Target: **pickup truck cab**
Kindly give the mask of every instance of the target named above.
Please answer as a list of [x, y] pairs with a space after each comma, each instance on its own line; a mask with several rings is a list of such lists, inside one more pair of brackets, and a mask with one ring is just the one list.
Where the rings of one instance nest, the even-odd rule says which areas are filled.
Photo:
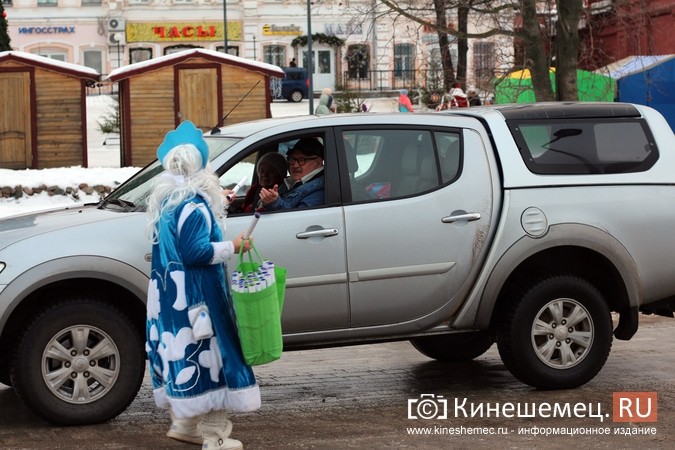
[[[516, 378], [536, 388], [569, 389], [588, 382], [601, 370], [609, 355], [613, 338], [630, 339], [639, 327], [639, 313], [673, 315], [675, 293], [673, 224], [675, 219], [675, 137], [662, 115], [647, 106], [612, 103], [543, 103], [469, 108], [429, 114], [345, 114], [269, 119], [232, 125], [206, 135], [212, 165], [225, 188], [238, 183], [244, 175], [255, 184], [255, 165], [265, 153], [285, 153], [299, 138], [314, 137], [324, 144], [325, 201], [317, 207], [264, 212], [254, 232], [257, 246], [263, 256], [288, 269], [287, 289], [282, 317], [285, 350], [408, 340], [423, 354], [439, 360], [460, 361], [478, 357], [495, 343], [507, 368]], [[163, 168], [155, 161], [96, 204], [12, 217], [0, 221], [0, 353], [0, 382], [11, 385], [36, 413], [55, 424], [100, 423], [118, 414], [135, 398], [145, 370], [144, 336], [150, 245], [145, 236], [145, 201]], [[243, 193], [230, 207], [225, 238], [231, 238], [249, 227], [253, 213], [238, 213]]]

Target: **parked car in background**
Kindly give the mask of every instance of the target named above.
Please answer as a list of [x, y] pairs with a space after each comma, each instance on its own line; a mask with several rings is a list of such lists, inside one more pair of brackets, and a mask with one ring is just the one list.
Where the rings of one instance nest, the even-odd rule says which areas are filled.
[[272, 92], [272, 99], [285, 99], [291, 102], [299, 102], [308, 97], [309, 81], [306, 69], [299, 67], [287, 67], [283, 69], [285, 76], [283, 79], [273, 78], [270, 84]]
[[[661, 114], [646, 106], [613, 103], [544, 103], [460, 109], [430, 114], [347, 114], [270, 119], [231, 125], [206, 136], [212, 164], [223, 187], [232, 187], [244, 177], [256, 183], [255, 165], [267, 152], [285, 154], [299, 138], [318, 138], [325, 146], [325, 203], [316, 207], [263, 213], [253, 234], [261, 254], [289, 270], [282, 320], [285, 350], [408, 340], [424, 355], [440, 360], [461, 361], [479, 357], [495, 343], [508, 370], [527, 385], [547, 389], [573, 388], [589, 381], [601, 370], [610, 352], [613, 338], [630, 339], [638, 328], [639, 313], [673, 315], [675, 293], [673, 224], [675, 220], [675, 137]], [[11, 384], [37, 415], [56, 424], [83, 424], [103, 421], [118, 415], [134, 399], [144, 376], [145, 304], [152, 247], [145, 237], [145, 201], [163, 168], [155, 161], [96, 204], [0, 219], [0, 383]], [[253, 215], [238, 212], [243, 193], [230, 208], [225, 237], [230, 239], [249, 227]]]

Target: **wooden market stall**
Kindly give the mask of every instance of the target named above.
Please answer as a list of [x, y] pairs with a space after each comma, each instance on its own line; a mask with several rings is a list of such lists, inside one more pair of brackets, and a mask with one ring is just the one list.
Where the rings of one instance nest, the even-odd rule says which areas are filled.
[[101, 75], [93, 69], [24, 52], [7, 51], [0, 54], [0, 167], [14, 169], [38, 169], [79, 165], [87, 167], [86, 87], [99, 81]]
[[283, 77], [284, 73], [279, 67], [205, 49], [191, 49], [122, 67], [111, 72], [105, 81], [118, 83], [121, 130], [121, 166], [143, 166], [156, 159], [156, 149], [161, 143], [166, 132], [176, 127], [184, 120], [189, 120], [206, 133], [227, 117], [221, 126], [244, 121], [271, 117], [270, 77]]

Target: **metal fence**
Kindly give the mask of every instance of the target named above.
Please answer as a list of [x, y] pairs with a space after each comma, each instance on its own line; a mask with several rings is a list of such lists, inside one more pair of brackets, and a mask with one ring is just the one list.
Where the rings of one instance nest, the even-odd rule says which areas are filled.
[[359, 91], [380, 91], [419, 88], [425, 88], [434, 91], [439, 91], [443, 90], [443, 74], [442, 69], [418, 69], [416, 70], [375, 70], [365, 71], [364, 77], [359, 77], [360, 73], [351, 73], [347, 71], [341, 74], [340, 80], [336, 83], [346, 90]]

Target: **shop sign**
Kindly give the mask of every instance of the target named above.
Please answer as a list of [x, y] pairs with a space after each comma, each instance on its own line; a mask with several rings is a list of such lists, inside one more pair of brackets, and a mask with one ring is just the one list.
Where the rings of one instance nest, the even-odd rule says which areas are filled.
[[299, 35], [303, 34], [301, 27], [293, 24], [289, 25], [273, 25], [267, 24], [262, 26], [262, 35]]
[[40, 27], [18, 27], [19, 34], [71, 34], [75, 33], [75, 26], [44, 26]]
[[[223, 31], [224, 27], [222, 22], [204, 22], [200, 23], [182, 22], [178, 22], [164, 23], [160, 22], [148, 23], [131, 23], [127, 22], [126, 33], [127, 42], [169, 42], [224, 41], [224, 36]], [[228, 39], [235, 41], [241, 39], [241, 23], [237, 21], [227, 22]]]
[[344, 35], [348, 36], [353, 35], [362, 35], [362, 24], [327, 23], [325, 26], [325, 34], [330, 35], [336, 35], [334, 36]]

